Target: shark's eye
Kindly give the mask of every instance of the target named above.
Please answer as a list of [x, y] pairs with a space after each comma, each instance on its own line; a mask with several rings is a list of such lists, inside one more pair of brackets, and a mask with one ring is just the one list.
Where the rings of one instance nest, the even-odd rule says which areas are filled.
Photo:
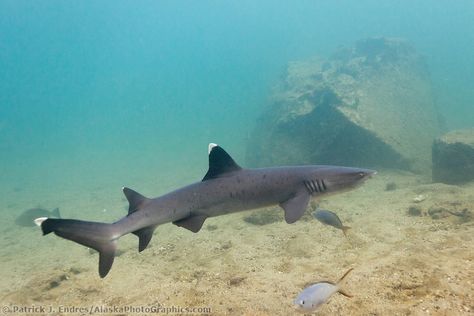
[[366, 175], [362, 172], [361, 171], [358, 175], [360, 176], [358, 177], [362, 177], [361, 178], [365, 176]]

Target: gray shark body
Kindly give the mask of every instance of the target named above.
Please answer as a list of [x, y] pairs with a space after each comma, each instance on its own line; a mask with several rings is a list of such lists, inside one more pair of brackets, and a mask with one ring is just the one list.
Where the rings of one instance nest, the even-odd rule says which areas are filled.
[[129, 233], [139, 236], [139, 251], [143, 251], [148, 245], [157, 226], [170, 222], [194, 232], [198, 232], [207, 218], [252, 209], [275, 205], [279, 205], [284, 209], [286, 222], [290, 224], [295, 222], [303, 215], [312, 196], [344, 191], [358, 185], [376, 172], [372, 170], [332, 166], [295, 166], [253, 169], [245, 169], [238, 166], [230, 156], [219, 146], [211, 144], [209, 152], [209, 169], [202, 181], [181, 188], [159, 197], [150, 199], [128, 188], [122, 188], [129, 202], [129, 212], [127, 216], [112, 224], [65, 219], [51, 219], [41, 218], [37, 220], [44, 234], [52, 232], [59, 236], [76, 242], [99, 251], [99, 275], [105, 278], [113, 263], [118, 238]]

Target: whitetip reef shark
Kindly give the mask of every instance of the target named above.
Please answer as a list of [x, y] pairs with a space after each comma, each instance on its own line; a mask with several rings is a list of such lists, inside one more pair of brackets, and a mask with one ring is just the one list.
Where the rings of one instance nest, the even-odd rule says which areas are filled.
[[148, 245], [157, 226], [171, 222], [176, 225], [197, 233], [207, 218], [247, 210], [277, 205], [284, 209], [286, 223], [292, 224], [302, 217], [312, 196], [318, 196], [336, 192], [341, 192], [355, 187], [377, 172], [373, 170], [325, 165], [289, 166], [253, 169], [241, 168], [224, 149], [212, 142], [209, 146], [209, 168], [202, 181], [191, 184], [156, 198], [148, 198], [124, 186], [123, 191], [129, 203], [128, 215], [113, 223], [106, 223], [67, 219], [60, 219], [43, 217], [35, 219], [35, 223], [40, 226], [44, 236], [54, 231], [56, 235], [99, 251], [99, 276], [104, 278], [111, 269], [117, 248], [117, 241], [121, 236], [132, 233], [139, 237], [139, 252], [143, 251]]

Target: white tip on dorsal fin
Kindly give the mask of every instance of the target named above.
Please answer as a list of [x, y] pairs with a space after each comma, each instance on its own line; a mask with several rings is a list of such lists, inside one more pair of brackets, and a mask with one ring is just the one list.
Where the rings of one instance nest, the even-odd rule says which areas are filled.
[[213, 143], [209, 143], [208, 148], [208, 154], [210, 154], [210, 153], [213, 148], [218, 146], [217, 144]]
[[42, 217], [34, 219], [34, 223], [38, 226], [41, 227], [42, 222], [43, 222], [49, 218], [47, 217]]
[[221, 147], [213, 143], [209, 144], [209, 167], [208, 171], [202, 180], [205, 181], [211, 179], [220, 177], [224, 174], [237, 171], [242, 169], [225, 150]]

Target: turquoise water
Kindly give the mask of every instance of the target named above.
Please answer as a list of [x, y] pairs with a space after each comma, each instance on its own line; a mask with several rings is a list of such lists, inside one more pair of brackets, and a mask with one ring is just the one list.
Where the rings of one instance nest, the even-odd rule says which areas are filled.
[[207, 143], [211, 141], [222, 143], [239, 157], [244, 157], [243, 148], [249, 134], [269, 95], [269, 90], [283, 72], [287, 62], [318, 54], [327, 54], [337, 47], [370, 36], [391, 36], [408, 38], [425, 55], [433, 75], [436, 96], [451, 128], [473, 125], [473, 100], [474, 4], [470, 1], [420, 1], [408, 4], [391, 1], [326, 2], [302, 1], [295, 4], [278, 1], [201, 2], [146, 1], [139, 4], [123, 1], [82, 2], [66, 3], [59, 1], [1, 1], [0, 6], [0, 141], [3, 179], [12, 184], [35, 173], [44, 181], [60, 180], [68, 173], [92, 172], [123, 176], [122, 183], [132, 174], [150, 175], [147, 171], [166, 165], [165, 170], [182, 168], [177, 162], [187, 165], [193, 164], [194, 176], [205, 169]]
[[[2, 213], [0, 219], [8, 228], [18, 213], [26, 209], [39, 206], [50, 209], [58, 206], [66, 217], [112, 221], [124, 215], [126, 205], [120, 189], [124, 184], [153, 197], [200, 179], [207, 171], [207, 146], [209, 142], [219, 143], [244, 166], [248, 140], [264, 107], [268, 104], [272, 86], [284, 77], [287, 62], [317, 55], [327, 56], [338, 47], [372, 36], [407, 38], [426, 59], [434, 88], [433, 94], [449, 129], [473, 127], [474, 117], [474, 1], [139, 1], [38, 1], [0, 0], [0, 197]], [[41, 233], [21, 230], [29, 239]], [[10, 239], [5, 239], [3, 251], [10, 251]]]

